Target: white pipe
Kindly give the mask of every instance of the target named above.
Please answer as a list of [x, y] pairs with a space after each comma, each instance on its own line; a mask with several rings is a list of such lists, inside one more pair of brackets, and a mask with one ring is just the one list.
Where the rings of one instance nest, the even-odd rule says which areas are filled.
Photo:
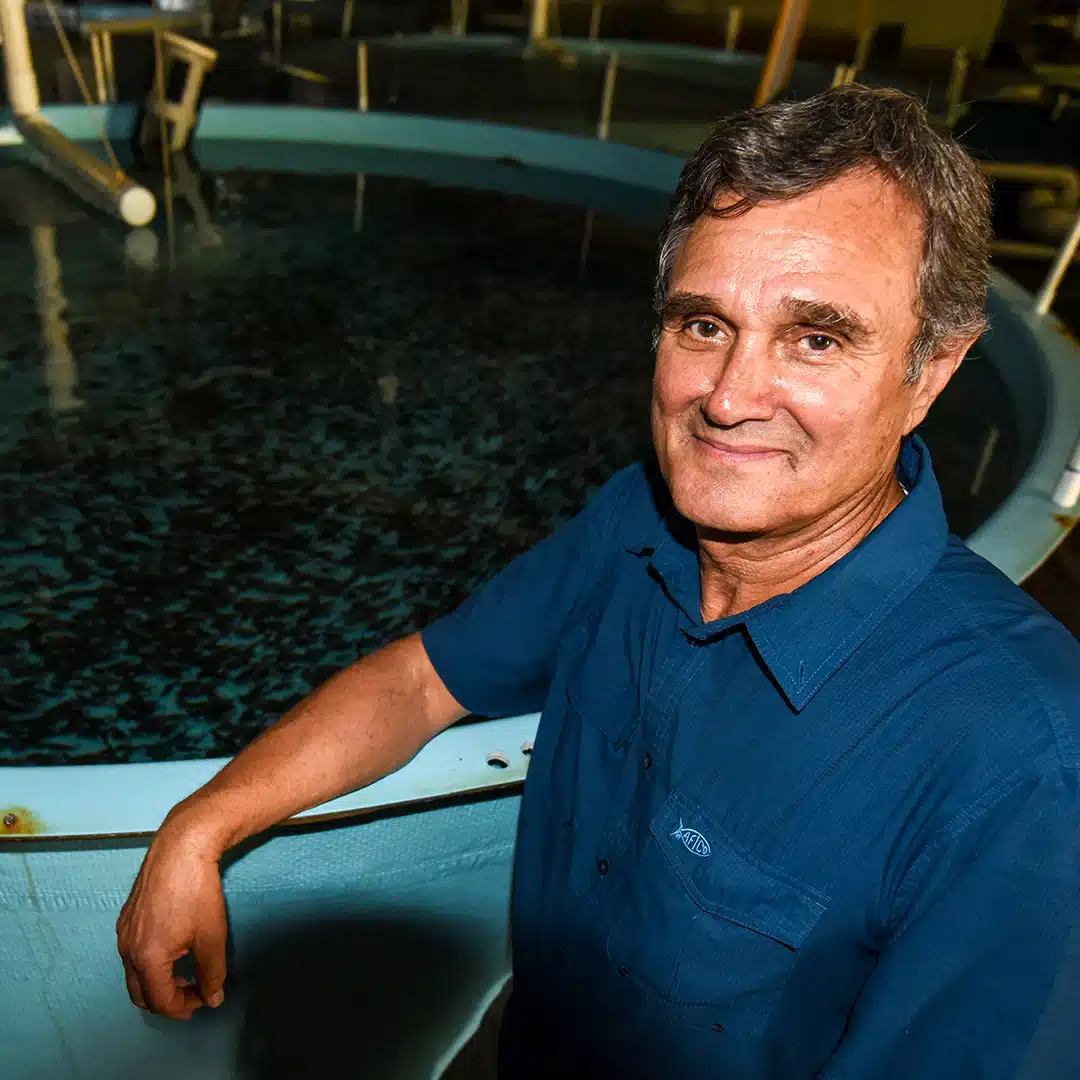
[[32, 60], [24, 9], [24, 0], [0, 0], [0, 31], [2, 35], [4, 63], [9, 104], [16, 116], [32, 116], [37, 114], [40, 108], [38, 86]]
[[1052, 306], [1059, 286], [1080, 244], [1080, 212], [1078, 212], [1071, 229], [1058, 251], [1057, 256], [1035, 300], [1035, 312], [1040, 315], [1046, 315]]
[[44, 170], [52, 173], [88, 202], [109, 213], [115, 214], [132, 227], [143, 227], [153, 219], [156, 207], [154, 196], [150, 191], [134, 182], [121, 171], [104, 162], [82, 147], [72, 142], [38, 116], [20, 116], [15, 119], [16, 127]]
[[1068, 510], [1074, 506], [1080, 498], [1080, 441], [1078, 441], [1053, 493], [1052, 498], [1055, 504], [1063, 509]]
[[9, 103], [14, 114], [15, 126], [43, 169], [54, 174], [84, 199], [107, 212], [116, 214], [128, 224], [137, 227], [148, 224], [155, 212], [155, 199], [148, 190], [130, 180], [121, 170], [105, 163], [58, 132], [41, 117], [38, 87], [32, 61], [23, 0], [0, 0], [0, 29]]

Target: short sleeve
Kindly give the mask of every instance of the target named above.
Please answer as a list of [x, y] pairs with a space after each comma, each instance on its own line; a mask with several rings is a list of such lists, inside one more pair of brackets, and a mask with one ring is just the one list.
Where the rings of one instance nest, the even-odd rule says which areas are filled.
[[1015, 783], [991, 803], [959, 819], [916, 872], [919, 882], [897, 932], [884, 949], [850, 1017], [847, 1031], [830, 1062], [817, 1074], [820, 1080], [891, 1080], [895, 1077], [977, 1077], [983, 1080], [1016, 1080], [1039, 1038], [1051, 1048], [1072, 1031], [1055, 1024], [1052, 1002], [1075, 965], [1070, 942], [1080, 915], [1080, 807], [1075, 774], [1063, 770], [1053, 776]]
[[621, 523], [636, 495], [648, 490], [643, 468], [637, 464], [617, 473], [576, 517], [516, 559], [451, 613], [430, 624], [422, 633], [423, 644], [434, 667], [453, 697], [472, 712], [493, 717], [538, 711], [543, 707], [554, 673], [559, 648], [584, 600], [617, 547]]

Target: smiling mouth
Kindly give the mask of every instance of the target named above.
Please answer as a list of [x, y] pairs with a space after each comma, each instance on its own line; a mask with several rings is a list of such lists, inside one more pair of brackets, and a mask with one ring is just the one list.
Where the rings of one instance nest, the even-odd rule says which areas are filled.
[[712, 456], [716, 456], [729, 461], [756, 461], [784, 454], [787, 452], [779, 448], [759, 445], [751, 445], [731, 444], [715, 440], [706, 439], [700, 436], [694, 436], [695, 440]]

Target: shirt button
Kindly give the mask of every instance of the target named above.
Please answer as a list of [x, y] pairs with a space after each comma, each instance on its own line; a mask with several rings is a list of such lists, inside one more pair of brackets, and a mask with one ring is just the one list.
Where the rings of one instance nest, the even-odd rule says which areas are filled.
[[624, 966], [618, 967], [618, 974], [622, 977], [628, 977], [629, 973], [628, 969]]
[[597, 862], [597, 870], [600, 875], [605, 875], [609, 872], [610, 866], [608, 860], [604, 859], [599, 859]]
[[724, 1030], [724, 1025], [719, 1022], [714, 1022], [712, 1025], [712, 1031], [719, 1033]]
[[650, 752], [646, 752], [641, 759], [641, 767], [644, 769], [650, 769], [653, 763], [653, 758]]

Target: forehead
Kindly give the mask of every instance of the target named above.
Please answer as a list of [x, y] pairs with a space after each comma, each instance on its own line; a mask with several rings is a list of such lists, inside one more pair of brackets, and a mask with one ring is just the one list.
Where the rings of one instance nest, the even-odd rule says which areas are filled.
[[767, 306], [789, 296], [842, 303], [891, 322], [914, 312], [922, 244], [921, 212], [903, 192], [876, 172], [845, 175], [802, 197], [760, 204], [731, 218], [702, 217], [691, 229], [673, 268], [671, 285], [679, 290]]

